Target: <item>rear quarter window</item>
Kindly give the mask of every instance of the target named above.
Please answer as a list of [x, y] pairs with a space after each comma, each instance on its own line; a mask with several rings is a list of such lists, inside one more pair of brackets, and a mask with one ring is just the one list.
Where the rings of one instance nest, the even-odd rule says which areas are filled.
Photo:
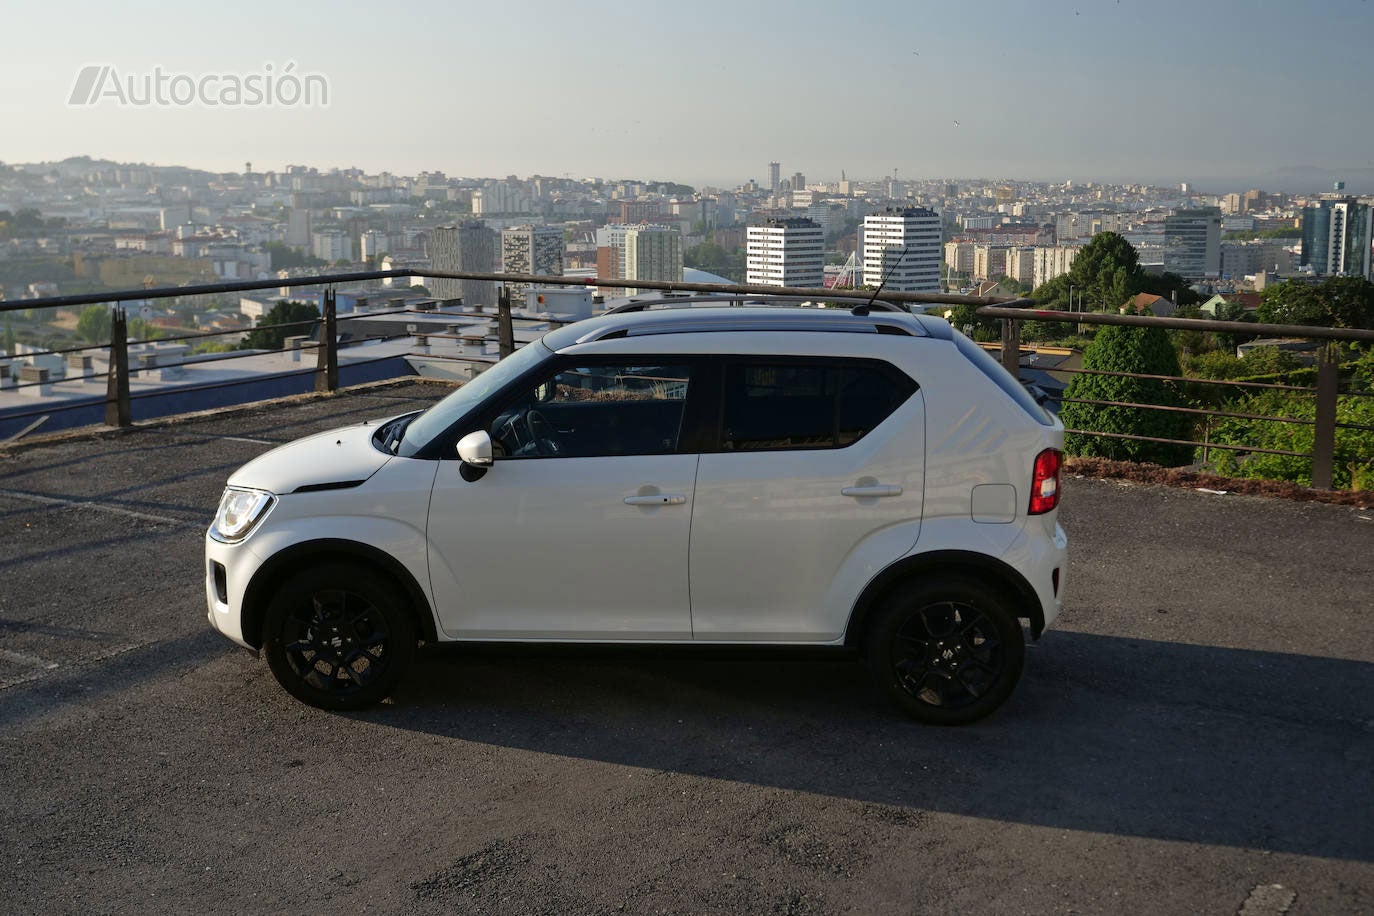
[[1054, 419], [999, 362], [969, 338], [956, 330], [951, 338], [959, 352], [963, 355], [991, 381], [1021, 407], [1031, 417], [1044, 426], [1054, 426]]

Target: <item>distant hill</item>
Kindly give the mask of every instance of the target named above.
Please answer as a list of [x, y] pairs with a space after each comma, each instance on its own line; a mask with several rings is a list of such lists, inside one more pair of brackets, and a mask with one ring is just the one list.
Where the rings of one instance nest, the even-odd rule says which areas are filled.
[[1263, 190], [1290, 193], [1316, 193], [1333, 191], [1335, 181], [1345, 181], [1345, 192], [1355, 195], [1374, 194], [1374, 168], [1330, 169], [1311, 166], [1286, 166], [1257, 177], [1255, 186]]

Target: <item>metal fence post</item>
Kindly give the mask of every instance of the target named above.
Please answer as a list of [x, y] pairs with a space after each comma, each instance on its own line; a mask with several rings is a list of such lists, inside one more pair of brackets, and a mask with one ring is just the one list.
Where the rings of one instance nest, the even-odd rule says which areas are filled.
[[502, 284], [498, 294], [498, 346], [499, 358], [504, 359], [515, 351], [514, 342], [510, 295], [508, 288]]
[[316, 392], [335, 391], [338, 387], [338, 354], [336, 304], [335, 290], [328, 288], [322, 298], [322, 320], [317, 353], [317, 365], [315, 381]]
[[127, 331], [127, 316], [124, 308], [117, 307], [111, 310], [111, 338], [104, 423], [109, 426], [131, 427], [131, 405], [128, 368]]
[[1004, 319], [1000, 320], [1002, 325], [1001, 344], [1001, 361], [1004, 367], [1015, 377], [1019, 378], [1020, 342], [1020, 321], [1016, 319]]
[[1331, 489], [1332, 485], [1335, 445], [1334, 441], [1339, 381], [1336, 344], [1330, 342], [1321, 348], [1317, 376], [1316, 406], [1312, 466], [1312, 486], [1316, 489]]

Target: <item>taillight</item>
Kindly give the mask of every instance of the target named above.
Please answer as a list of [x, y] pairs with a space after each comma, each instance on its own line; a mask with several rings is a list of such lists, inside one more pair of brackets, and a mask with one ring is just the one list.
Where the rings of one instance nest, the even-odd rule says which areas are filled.
[[1034, 465], [1029, 508], [1029, 515], [1044, 514], [1055, 509], [1059, 503], [1060, 475], [1063, 454], [1058, 449], [1046, 449], [1037, 455]]

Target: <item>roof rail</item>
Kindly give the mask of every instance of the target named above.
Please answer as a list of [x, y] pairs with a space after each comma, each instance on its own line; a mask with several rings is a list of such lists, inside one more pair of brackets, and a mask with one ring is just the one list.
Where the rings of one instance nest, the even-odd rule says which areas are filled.
[[[804, 303], [818, 301], [814, 298], [782, 295], [772, 296], [753, 294], [706, 294], [687, 297], [661, 297], [641, 299], [636, 298], [606, 310], [603, 315], [621, 314], [646, 311], [655, 307], [676, 308], [710, 305], [717, 307], [766, 307], [783, 306], [802, 307]], [[851, 313], [858, 316], [866, 315], [868, 309], [909, 314], [908, 310], [889, 302], [877, 300], [870, 302], [860, 302], [850, 309]]]

